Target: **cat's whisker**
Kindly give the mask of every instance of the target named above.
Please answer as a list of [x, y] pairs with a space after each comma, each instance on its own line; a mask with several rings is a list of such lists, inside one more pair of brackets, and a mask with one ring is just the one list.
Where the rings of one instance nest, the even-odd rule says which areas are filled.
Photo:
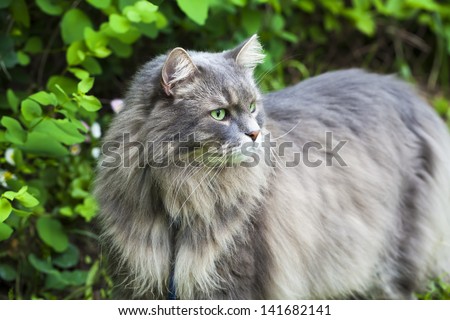
[[303, 120], [299, 120], [290, 130], [283, 134], [278, 137], [274, 138], [271, 139], [276, 140], [277, 140], [284, 137], [294, 130], [301, 122]]
[[215, 167], [211, 167], [213, 168], [209, 168], [202, 179], [198, 182], [196, 187], [195, 187], [184, 201], [179, 209], [176, 214], [176, 216], [180, 213], [184, 206], [197, 189], [199, 188], [202, 183], [209, 175], [214, 169], [218, 169]]

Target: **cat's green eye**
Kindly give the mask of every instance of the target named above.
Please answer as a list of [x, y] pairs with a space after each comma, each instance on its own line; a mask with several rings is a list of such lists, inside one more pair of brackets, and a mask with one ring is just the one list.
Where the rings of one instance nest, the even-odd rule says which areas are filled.
[[225, 118], [226, 114], [226, 113], [225, 109], [217, 109], [212, 111], [211, 112], [211, 116], [216, 120], [221, 121]]
[[255, 103], [251, 103], [249, 106], [249, 110], [252, 114], [256, 109], [256, 107]]

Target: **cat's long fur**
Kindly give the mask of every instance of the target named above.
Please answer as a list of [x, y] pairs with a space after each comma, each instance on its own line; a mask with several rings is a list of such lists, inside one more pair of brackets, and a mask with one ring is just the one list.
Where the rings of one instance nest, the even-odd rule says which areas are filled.
[[[429, 279], [445, 275], [450, 269], [450, 137], [444, 124], [426, 103], [407, 85], [390, 76], [379, 76], [359, 70], [338, 71], [321, 75], [280, 91], [261, 96], [252, 77], [252, 69], [262, 58], [260, 43], [253, 37], [248, 42], [233, 50], [222, 53], [185, 52], [177, 49], [146, 64], [134, 79], [125, 100], [125, 108], [114, 120], [105, 138], [105, 142], [117, 141], [115, 149], [119, 154], [130, 146], [129, 167], [100, 165], [95, 192], [101, 207], [100, 219], [103, 231], [103, 244], [109, 254], [110, 268], [114, 276], [118, 298], [167, 298], [170, 273], [173, 269], [177, 298], [258, 299], [387, 298], [410, 298], [413, 291], [423, 290]], [[138, 150], [137, 142], [170, 140], [178, 132], [183, 138], [194, 132], [205, 141], [217, 139], [222, 143], [231, 136], [245, 138], [246, 130], [259, 127], [279, 143], [290, 140], [295, 146], [272, 156], [278, 162], [274, 168], [261, 161], [257, 167], [203, 168], [192, 170], [173, 165], [162, 168], [144, 164], [148, 153], [164, 158], [164, 149]], [[282, 163], [294, 157], [292, 153], [311, 141], [321, 143], [323, 149], [311, 148], [307, 157], [326, 161], [338, 141], [348, 141], [339, 151], [344, 166], [334, 159], [331, 166], [307, 167], [304, 163], [288, 168]], [[248, 105], [256, 98], [257, 111], [251, 116], [240, 110], [239, 125], [226, 127], [211, 120], [207, 111], [213, 104], [219, 107]], [[333, 132], [334, 146], [325, 140], [327, 132]], [[129, 134], [129, 142], [122, 143], [124, 133]]]

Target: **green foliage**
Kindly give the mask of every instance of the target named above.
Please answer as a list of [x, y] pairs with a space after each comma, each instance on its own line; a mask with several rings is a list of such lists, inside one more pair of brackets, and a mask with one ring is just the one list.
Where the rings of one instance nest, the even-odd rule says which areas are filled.
[[[407, 79], [416, 81], [434, 95], [431, 101], [443, 118], [450, 119], [449, 87], [450, 71], [450, 3], [431, 0], [181, 0], [174, 1], [116, 0], [72, 1], [68, 0], [0, 0], [0, 87], [0, 150], [3, 156], [0, 160], [0, 283], [0, 298], [106, 298], [110, 296], [111, 282], [101, 264], [92, 221], [99, 208], [90, 191], [101, 136], [93, 128], [106, 125], [111, 117], [109, 101], [122, 96], [126, 82], [142, 62], [175, 46], [199, 50], [227, 50], [255, 33], [259, 34], [267, 55], [266, 61], [257, 71], [256, 76], [263, 90], [279, 89], [300, 79], [332, 69], [355, 66], [364, 67], [385, 73], [396, 72]], [[448, 297], [448, 290], [441, 291], [432, 289], [429, 298]]]

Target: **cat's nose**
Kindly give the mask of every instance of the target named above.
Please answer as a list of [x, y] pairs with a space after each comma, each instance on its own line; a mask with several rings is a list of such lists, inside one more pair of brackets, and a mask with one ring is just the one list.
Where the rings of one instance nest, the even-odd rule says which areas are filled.
[[253, 131], [245, 134], [248, 136], [254, 141], [256, 140], [260, 132], [258, 129], [257, 131]]

